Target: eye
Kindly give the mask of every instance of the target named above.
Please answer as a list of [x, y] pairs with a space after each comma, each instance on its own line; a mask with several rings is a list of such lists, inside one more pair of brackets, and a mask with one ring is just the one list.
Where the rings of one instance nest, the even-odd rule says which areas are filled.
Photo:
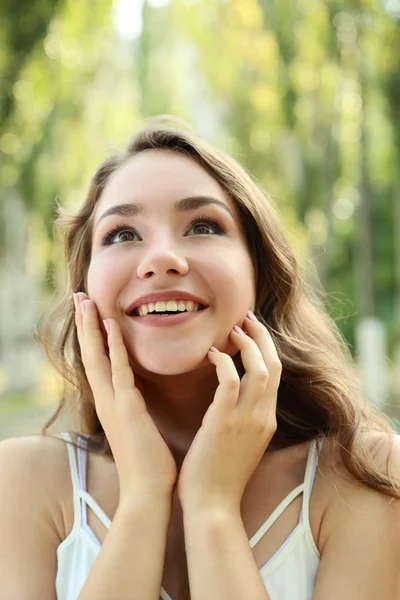
[[[135, 241], [132, 236], [138, 236], [137, 232], [126, 224], [122, 223], [119, 223], [110, 230], [104, 237], [101, 242], [102, 246], [107, 246], [115, 244], [113, 243], [130, 242]], [[208, 228], [211, 233], [207, 233], [207, 231], [200, 232], [200, 235], [209, 235], [224, 234], [225, 231], [218, 222], [213, 219], [206, 216], [203, 216], [192, 221], [189, 227], [189, 231], [198, 227]]]
[[[216, 231], [212, 234], [214, 235], [216, 234], [220, 234], [224, 233], [224, 231], [217, 221], [208, 217], [204, 216], [197, 219], [193, 221], [190, 225], [190, 229], [195, 229], [195, 228], [200, 226], [205, 227], [210, 229], [210, 227]], [[203, 231], [200, 235], [205, 233]]]
[[[106, 246], [114, 243], [114, 239], [117, 235], [121, 236], [137, 235], [136, 231], [130, 228], [126, 224], [118, 224], [114, 227], [106, 234], [102, 240], [102, 245]], [[134, 241], [126, 238], [118, 241]]]

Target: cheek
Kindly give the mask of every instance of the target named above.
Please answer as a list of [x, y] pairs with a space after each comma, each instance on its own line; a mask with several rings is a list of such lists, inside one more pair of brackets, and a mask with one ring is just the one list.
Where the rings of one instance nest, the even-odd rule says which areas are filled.
[[107, 306], [111, 303], [115, 303], [115, 299], [124, 283], [123, 274], [124, 272], [120, 264], [114, 261], [101, 261], [93, 260], [88, 271], [88, 296], [95, 301], [98, 307]]
[[245, 305], [245, 310], [255, 302], [254, 269], [250, 257], [242, 252], [234, 253], [224, 252], [207, 259], [206, 270], [209, 276], [209, 281], [210, 289], [214, 289], [218, 297], [221, 298], [227, 307], [233, 305], [232, 299], [235, 298], [235, 307], [241, 311]]

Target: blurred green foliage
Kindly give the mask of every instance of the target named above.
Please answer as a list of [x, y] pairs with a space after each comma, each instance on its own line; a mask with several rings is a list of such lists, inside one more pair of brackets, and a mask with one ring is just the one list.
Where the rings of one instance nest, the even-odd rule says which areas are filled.
[[[141, 11], [133, 10], [125, 19], [140, 19], [139, 35], [132, 39], [124, 38], [114, 23], [118, 5], [106, 0], [96, 2], [65, 0], [36, 0], [14, 3], [3, 1], [0, 14], [0, 201], [17, 192], [29, 212], [29, 237], [32, 241], [28, 263], [33, 276], [42, 280], [44, 299], [63, 275], [61, 246], [51, 234], [57, 199], [74, 210], [81, 203], [90, 178], [99, 162], [119, 144], [125, 142], [141, 118], [167, 112], [185, 118], [201, 133], [240, 160], [269, 193], [284, 217], [293, 244], [313, 257], [322, 282], [329, 295], [330, 309], [352, 348], [355, 342], [355, 323], [363, 316], [380, 316], [388, 327], [390, 357], [400, 339], [400, 279], [397, 241], [400, 237], [400, 174], [400, 24], [375, 0], [200, 0], [172, 0], [158, 5], [144, 1]], [[0, 212], [0, 237], [6, 226]]]
[[0, 414], [10, 414], [22, 412], [31, 406], [33, 399], [31, 395], [26, 393], [22, 393], [18, 394], [6, 394], [2, 395], [1, 399], [0, 408]]

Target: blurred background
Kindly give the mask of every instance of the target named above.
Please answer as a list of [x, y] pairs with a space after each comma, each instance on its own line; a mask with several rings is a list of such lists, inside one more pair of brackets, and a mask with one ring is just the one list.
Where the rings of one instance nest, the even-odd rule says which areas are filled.
[[47, 362], [33, 332], [49, 305], [51, 294], [64, 277], [62, 244], [52, 234], [57, 201], [71, 210], [79, 207], [96, 166], [119, 145], [125, 143], [141, 119], [166, 112], [186, 119], [202, 136], [237, 157], [271, 196], [285, 219], [288, 235], [299, 250], [311, 256], [328, 296], [327, 308], [348, 341], [369, 398], [397, 423], [400, 418], [400, 0], [78, 0], [2, 0], [0, 8], [0, 439], [38, 432], [57, 405], [61, 381]]

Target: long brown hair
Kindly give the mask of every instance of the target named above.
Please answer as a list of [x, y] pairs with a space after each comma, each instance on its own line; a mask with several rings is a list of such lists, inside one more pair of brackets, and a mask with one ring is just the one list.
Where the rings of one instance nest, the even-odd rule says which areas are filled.
[[64, 244], [67, 275], [64, 289], [58, 289], [52, 302], [52, 307], [39, 329], [38, 336], [50, 361], [63, 378], [64, 387], [57, 409], [41, 430], [44, 436], [63, 411], [69, 410], [79, 415], [79, 432], [90, 434], [89, 449], [112, 457], [111, 450], [96, 412], [93, 396], [83, 367], [74, 319], [73, 292], [87, 292], [87, 273], [91, 258], [91, 240], [94, 209], [111, 174], [131, 157], [147, 150], [166, 150], [183, 154], [202, 166], [229, 194], [236, 205], [256, 274], [256, 315], [268, 328], [273, 337], [283, 367], [277, 405], [277, 429], [273, 439], [287, 446], [329, 436], [339, 449], [344, 466], [357, 481], [391, 496], [400, 498], [400, 480], [389, 473], [387, 460], [386, 471], [372, 460], [372, 433], [377, 432], [391, 441], [391, 452], [395, 430], [387, 417], [368, 402], [355, 372], [352, 356], [338, 328], [324, 306], [326, 295], [309, 278], [313, 270], [308, 259], [299, 261], [286, 235], [278, 213], [272, 202], [237, 161], [213, 147], [189, 128], [181, 129], [157, 122], [146, 126], [134, 135], [126, 149], [106, 159], [93, 176], [85, 201], [77, 214], [69, 214], [59, 205], [55, 228], [65, 231]]

